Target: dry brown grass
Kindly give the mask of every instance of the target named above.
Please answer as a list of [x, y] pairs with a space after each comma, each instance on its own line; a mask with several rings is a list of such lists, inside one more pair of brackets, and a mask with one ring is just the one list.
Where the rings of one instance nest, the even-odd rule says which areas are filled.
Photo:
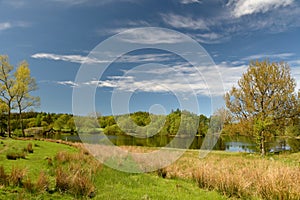
[[257, 156], [243, 155], [239, 154], [233, 155], [211, 154], [203, 159], [199, 159], [196, 153], [188, 152], [174, 164], [166, 168], [168, 178], [176, 177], [183, 178], [192, 178], [196, 181], [200, 188], [215, 190], [229, 197], [248, 198], [257, 197], [255, 198], [270, 199], [300, 199], [300, 163], [285, 163], [280, 160], [275, 160], [272, 158], [262, 158]]
[[49, 187], [49, 180], [45, 172], [43, 171], [41, 171], [37, 180], [36, 185], [37, 190], [41, 192], [48, 191]]
[[26, 174], [26, 169], [22, 168], [18, 168], [14, 166], [13, 165], [11, 172], [11, 173], [9, 177], [9, 182], [14, 186], [22, 186], [23, 182], [22, 182], [24, 177]]
[[8, 183], [9, 179], [8, 181], [8, 175], [6, 174], [3, 166], [0, 166], [0, 185], [2, 185], [7, 186], [9, 182]]
[[97, 162], [94, 158], [90, 156], [85, 154], [83, 150], [78, 153], [74, 153], [62, 152], [57, 153], [55, 160], [57, 162], [56, 175], [56, 189], [62, 192], [67, 192], [72, 194], [76, 196], [90, 196], [95, 193], [95, 187], [93, 183], [93, 175], [102, 169], [102, 165]]

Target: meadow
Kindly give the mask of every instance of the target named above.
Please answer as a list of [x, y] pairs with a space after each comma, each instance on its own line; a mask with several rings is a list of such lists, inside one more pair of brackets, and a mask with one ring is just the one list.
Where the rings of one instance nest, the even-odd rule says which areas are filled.
[[[133, 174], [121, 172], [107, 167], [99, 162], [89, 154], [82, 144], [47, 139], [29, 140], [0, 139], [0, 199], [131, 199], [231, 199], [300, 199], [300, 153], [287, 153], [262, 157], [257, 154], [243, 153], [232, 153], [220, 151], [212, 151], [205, 158], [199, 159], [199, 151], [189, 149], [183, 156], [170, 166], [153, 172], [141, 174]], [[121, 146], [126, 150], [134, 152], [148, 152], [158, 149], [149, 147]]]
[[[0, 199], [125, 199], [210, 199], [225, 199], [227, 198], [215, 191], [210, 191], [199, 189], [196, 182], [192, 179], [186, 180], [180, 178], [166, 179], [158, 176], [156, 172], [145, 174], [130, 174], [114, 170], [107, 167], [98, 162], [85, 151], [79, 143], [70, 143], [61, 141], [27, 140], [0, 139]], [[6, 156], [15, 154], [24, 154], [25, 157], [15, 158], [9, 158]]]

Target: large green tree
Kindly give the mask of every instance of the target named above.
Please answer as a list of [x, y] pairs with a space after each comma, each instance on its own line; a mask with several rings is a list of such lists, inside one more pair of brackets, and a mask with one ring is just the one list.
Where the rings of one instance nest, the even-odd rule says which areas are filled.
[[9, 62], [8, 56], [0, 55], [0, 96], [2, 103], [6, 104], [7, 118], [7, 132], [11, 138], [11, 114], [14, 109], [19, 109], [20, 119], [23, 111], [32, 106], [37, 104], [35, 103], [40, 100], [36, 97], [31, 97], [30, 92], [36, 89], [36, 85], [34, 79], [30, 76], [30, 71], [26, 62], [22, 62], [18, 67], [15, 73], [13, 73], [14, 68]]
[[31, 75], [28, 63], [24, 61], [19, 64], [19, 65], [15, 73], [14, 72], [15, 80], [15, 99], [16, 107], [18, 108], [19, 116], [20, 127], [22, 131], [23, 136], [26, 136], [25, 135], [22, 116], [22, 112], [26, 110], [31, 107], [34, 107], [39, 105], [40, 99], [39, 97], [32, 96], [30, 93], [38, 88], [35, 80]]
[[13, 102], [15, 98], [15, 89], [14, 85], [15, 81], [14, 78], [11, 73], [13, 70], [13, 66], [11, 65], [10, 64], [8, 60], [8, 56], [4, 56], [0, 55], [0, 95], [3, 101], [7, 106], [7, 131], [9, 135], [10, 138], [11, 136], [11, 111], [13, 108]]
[[270, 62], [267, 60], [262, 61], [251, 61], [248, 69], [242, 76], [238, 83], [238, 87], [233, 87], [225, 96], [226, 106], [239, 122], [247, 121], [252, 123], [254, 133], [257, 137], [257, 141], [261, 154], [265, 156], [266, 150], [266, 137], [278, 134], [284, 134], [284, 128], [287, 127], [292, 118], [299, 115], [299, 111], [297, 101], [298, 101], [298, 97], [295, 92], [296, 83], [294, 79], [291, 75], [290, 68], [288, 64], [284, 62], [276, 63], [278, 62]]

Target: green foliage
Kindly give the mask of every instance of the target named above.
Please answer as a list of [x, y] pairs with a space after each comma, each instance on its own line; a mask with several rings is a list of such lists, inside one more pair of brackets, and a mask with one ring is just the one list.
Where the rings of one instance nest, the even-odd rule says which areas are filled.
[[21, 62], [15, 72], [12, 74], [14, 67], [10, 64], [7, 56], [0, 55], [0, 116], [3, 112], [7, 113], [7, 132], [11, 138], [11, 132], [14, 128], [11, 122], [12, 116], [12, 111], [17, 110], [19, 115], [19, 127], [22, 131], [24, 137], [24, 130], [22, 116], [22, 112], [31, 107], [37, 106], [39, 103], [39, 97], [34, 97], [29, 94], [37, 88], [34, 77], [33, 79], [30, 74], [30, 70], [26, 61]]
[[238, 82], [238, 87], [233, 87], [225, 96], [226, 105], [234, 117], [236, 122], [239, 123], [246, 121], [252, 124], [254, 133], [258, 138], [258, 143], [262, 154], [265, 154], [265, 142], [266, 134], [279, 135], [284, 135], [284, 128], [295, 118], [299, 118], [300, 112], [299, 96], [295, 95], [295, 87], [296, 85], [295, 80], [291, 75], [290, 68], [285, 62], [277, 63], [270, 63], [267, 59], [261, 62], [257, 61], [251, 61], [247, 71]]

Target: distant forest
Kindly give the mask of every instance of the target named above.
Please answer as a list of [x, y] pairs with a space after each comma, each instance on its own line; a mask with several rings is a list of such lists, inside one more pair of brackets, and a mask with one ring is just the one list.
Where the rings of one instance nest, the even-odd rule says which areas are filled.
[[[33, 136], [36, 134], [47, 134], [64, 133], [77, 134], [78, 131], [92, 134], [101, 131], [108, 135], [126, 135], [128, 132], [132, 134], [145, 131], [142, 127], [149, 127], [146, 134], [157, 135], [155, 134], [170, 136], [176, 135], [178, 133], [181, 135], [188, 135], [195, 134], [203, 136], [206, 134], [209, 128], [210, 118], [202, 114], [198, 116], [187, 111], [181, 111], [178, 109], [165, 116], [151, 114], [147, 112], [135, 112], [127, 115], [111, 116], [98, 116], [95, 118], [92, 114], [88, 117], [76, 117], [77, 128], [75, 124], [73, 114], [63, 114], [40, 112], [26, 112], [22, 113], [23, 122], [23, 126], [25, 130], [26, 136]], [[11, 127], [14, 136], [22, 136], [22, 132], [20, 128], [19, 117], [18, 113], [11, 113]], [[0, 127], [1, 134], [4, 135], [7, 129], [6, 119], [8, 115], [2, 114], [0, 117], [1, 120]], [[150, 124], [151, 122], [151, 126], [146, 126]]]

